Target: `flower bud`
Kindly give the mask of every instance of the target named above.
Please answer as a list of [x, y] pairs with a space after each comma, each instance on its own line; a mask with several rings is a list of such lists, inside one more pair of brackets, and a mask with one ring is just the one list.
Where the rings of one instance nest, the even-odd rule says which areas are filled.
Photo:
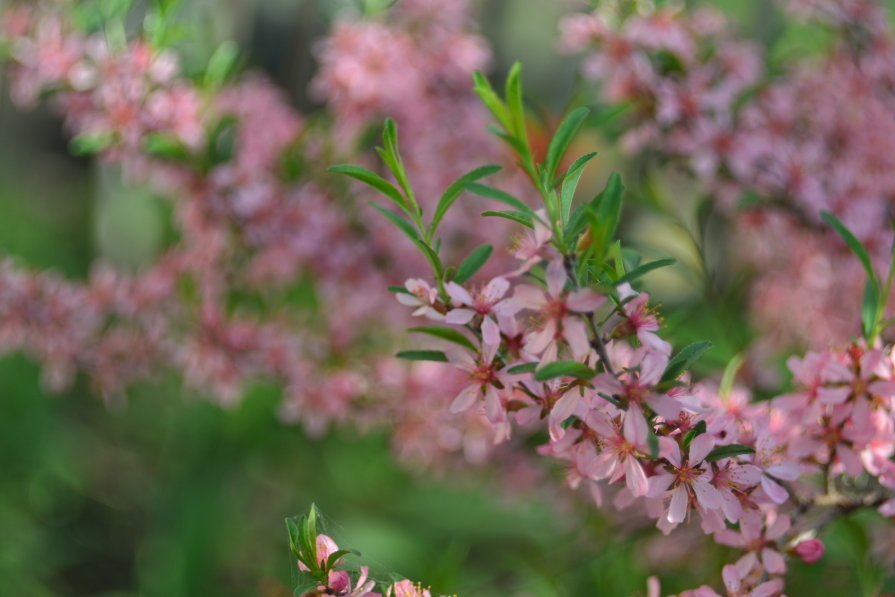
[[814, 564], [823, 556], [825, 549], [823, 542], [818, 539], [808, 539], [802, 541], [796, 545], [793, 551], [802, 561], [808, 564]]

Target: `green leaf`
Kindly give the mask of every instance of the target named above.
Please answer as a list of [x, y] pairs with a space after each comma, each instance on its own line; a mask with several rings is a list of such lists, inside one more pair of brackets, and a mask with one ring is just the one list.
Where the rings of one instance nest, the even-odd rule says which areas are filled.
[[488, 211], [480, 213], [484, 217], [497, 217], [509, 220], [530, 228], [533, 228], [532, 219], [526, 214], [521, 212], [505, 211]]
[[466, 190], [476, 195], [498, 201], [524, 213], [534, 216], [534, 210], [522, 201], [510, 194], [499, 189], [475, 182], [470, 182], [465, 185]]
[[302, 597], [307, 594], [313, 594], [314, 592], [321, 583], [321, 579], [308, 572], [306, 572], [299, 570], [297, 584], [293, 587], [294, 591], [293, 593], [294, 597]]
[[650, 262], [639, 266], [627, 273], [616, 281], [615, 284], [618, 285], [636, 280], [654, 270], [670, 266], [676, 264], [678, 260], [671, 258], [667, 258]]
[[707, 341], [693, 343], [687, 346], [670, 359], [661, 381], [665, 382], [676, 379], [687, 370], [707, 351], [714, 346], [712, 343]]
[[326, 564], [327, 570], [332, 569], [340, 559], [348, 555], [361, 556], [360, 552], [356, 550], [347, 548], [343, 548], [331, 553], [327, 560]]
[[564, 223], [568, 224], [571, 213], [571, 208], [577, 187], [586, 165], [591, 160], [598, 155], [595, 151], [578, 158], [569, 168], [563, 180], [561, 191], [561, 197], [563, 220]]
[[396, 227], [411, 239], [416, 244], [420, 242], [420, 239], [411, 224], [397, 214], [375, 203], [370, 203], [371, 206], [384, 216]]
[[439, 256], [433, 249], [420, 239], [416, 239], [414, 242], [432, 267], [437, 279], [442, 281], [444, 278], [444, 268]]
[[408, 291], [406, 287], [402, 286], [388, 286], [388, 291], [394, 293], [409, 294], [413, 294]]
[[824, 210], [821, 214], [822, 219], [833, 228], [846, 243], [852, 251], [860, 260], [868, 276], [874, 283], [878, 285], [877, 279], [871, 263], [870, 257], [865, 248], [862, 244], [844, 224], [833, 214]]
[[588, 220], [588, 215], [594, 211], [591, 204], [587, 203], [579, 206], [573, 211], [566, 224], [565, 231], [565, 236], [571, 240], [577, 240], [586, 227]]
[[419, 327], [409, 328], [408, 332], [424, 334], [442, 339], [476, 351], [476, 347], [464, 334], [457, 330], [451, 328], [440, 326], [427, 326]]
[[406, 203], [404, 198], [395, 186], [380, 176], [373, 172], [361, 167], [350, 165], [337, 165], [329, 168], [327, 171], [345, 175], [355, 179], [373, 188], [383, 194], [401, 208], [408, 216], [412, 213]]
[[596, 376], [596, 372], [592, 369], [581, 363], [574, 361], [556, 361], [544, 365], [535, 371], [534, 377], [538, 381], [545, 381], [560, 377], [572, 377], [584, 380], [589, 380]]
[[229, 40], [222, 43], [215, 51], [210, 59], [205, 72], [205, 82], [207, 86], [214, 87], [218, 86], [225, 82], [234, 71], [239, 57], [239, 46], [234, 42]]
[[317, 532], [317, 528], [318, 510], [315, 504], [312, 503], [309, 512], [307, 519], [308, 537], [314, 541], [314, 545], [316, 546]]
[[593, 242], [595, 247], [605, 249], [613, 240], [621, 217], [623, 192], [625, 188], [618, 173], [613, 173], [610, 177], [605, 188], [591, 203], [595, 206], [596, 222], [592, 226]]
[[547, 178], [549, 182], [555, 178], [557, 169], [575, 136], [584, 121], [590, 113], [589, 108], [581, 107], [568, 114], [557, 129], [549, 145], [545, 165]]
[[684, 439], [683, 446], [684, 450], [688, 449], [690, 444], [694, 438], [701, 434], [705, 433], [707, 430], [707, 426], [705, 421], [701, 420], [688, 432]]
[[[524, 159], [528, 155], [529, 151], [524, 141], [516, 137], [496, 129], [488, 129], [510, 147], [520, 156]], [[528, 170], [526, 165], [524, 162], [520, 162], [521, 166], [526, 167], [527, 172]]]
[[448, 362], [448, 359], [444, 352], [432, 350], [415, 350], [413, 351], [402, 351], [396, 354], [398, 358], [411, 361], [421, 361], [444, 362]]
[[467, 184], [475, 181], [500, 171], [502, 167], [497, 165], [488, 165], [468, 172], [451, 184], [442, 196], [437, 205], [428, 229], [428, 233], [430, 238], [434, 235], [442, 219], [450, 208], [458, 198], [466, 189]]
[[399, 151], [397, 126], [393, 118], [386, 118], [383, 128], [383, 139], [384, 149], [377, 148], [377, 152], [390, 170], [406, 196], [408, 216], [415, 217], [422, 213], [421, 209], [417, 203], [411, 186]]
[[[512, 122], [513, 128], [509, 129], [510, 133], [519, 140], [524, 142], [527, 138], [525, 120], [525, 115], [522, 91], [521, 74], [521, 63], [516, 61], [511, 68], [506, 81], [505, 90], [506, 103]], [[524, 155], [528, 155], [528, 148], [526, 142]]]
[[143, 139], [142, 143], [145, 151], [151, 155], [174, 160], [186, 160], [191, 156], [188, 147], [181, 140], [174, 136], [155, 133], [150, 133]]
[[286, 518], [285, 521], [290, 544], [290, 548], [296, 558], [302, 559], [301, 548], [301, 543], [299, 527], [298, 526], [293, 518]]
[[231, 161], [235, 153], [237, 139], [238, 121], [235, 117], [229, 116], [224, 116], [216, 125], [209, 137], [207, 149], [207, 168], [210, 169], [221, 164]]
[[458, 284], [462, 284], [471, 279], [474, 275], [487, 261], [490, 257], [493, 251], [493, 247], [487, 244], [478, 247], [462, 262], [458, 269], [454, 279]]
[[70, 150], [74, 155], [81, 156], [99, 153], [107, 149], [115, 143], [115, 135], [110, 132], [94, 133], [80, 134], [73, 138], [70, 143]]
[[477, 71], [473, 74], [474, 86], [474, 91], [489, 110], [501, 126], [507, 131], [513, 130], [508, 108], [496, 93], [487, 78], [481, 73]]
[[724, 397], [729, 396], [734, 384], [736, 376], [745, 360], [742, 354], [736, 354], [729, 362], [725, 368], [719, 387], [719, 394]]
[[880, 302], [879, 289], [872, 279], [868, 279], [866, 283], [862, 308], [862, 317], [863, 331], [865, 338], [870, 339], [875, 335], [880, 312]]
[[754, 448], [739, 444], [730, 444], [728, 445], [720, 446], [715, 448], [706, 456], [706, 460], [710, 462], [714, 462], [722, 459], [740, 455], [754, 454], [755, 452]]
[[537, 369], [538, 363], [536, 362], [532, 362], [514, 366], [507, 369], [507, 373], [513, 374], [517, 374], [532, 373]]
[[648, 419], [648, 432], [647, 439], [651, 457], [654, 460], [658, 459], [659, 455], [660, 448], [658, 438], [652, 426], [652, 424]]

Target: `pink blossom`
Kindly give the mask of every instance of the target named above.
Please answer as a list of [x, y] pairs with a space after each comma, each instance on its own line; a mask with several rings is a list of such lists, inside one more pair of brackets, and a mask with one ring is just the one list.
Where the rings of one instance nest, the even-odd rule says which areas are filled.
[[589, 289], [576, 290], [571, 292], [565, 291], [566, 279], [565, 269], [561, 260], [554, 260], [548, 266], [546, 275], [547, 281], [547, 290], [528, 285], [521, 285], [516, 287], [514, 296], [515, 302], [523, 308], [538, 312], [544, 320], [542, 327], [529, 335], [526, 339], [526, 349], [533, 353], [542, 355], [542, 362], [549, 362], [555, 360], [559, 352], [559, 340], [565, 340], [571, 348], [573, 356], [576, 360], [584, 357], [590, 349], [586, 324], [575, 314], [592, 312], [605, 302], [604, 297]]
[[409, 279], [405, 284], [408, 293], [396, 293], [395, 296], [399, 303], [408, 306], [417, 308], [413, 313], [414, 316], [424, 316], [430, 319], [436, 320], [440, 320], [444, 319], [444, 315], [434, 307], [438, 304], [438, 294], [436, 290], [432, 288], [422, 279]]
[[791, 524], [790, 518], [785, 515], [777, 515], [772, 512], [763, 520], [761, 515], [755, 511], [749, 511], [741, 517], [739, 533], [731, 530], [722, 530], [714, 536], [719, 543], [747, 551], [737, 563], [737, 568], [746, 575], [758, 566], [770, 574], [784, 574], [786, 570], [785, 560], [778, 548], [777, 543], [790, 528]]
[[662, 496], [671, 488], [671, 498], [666, 514], [667, 521], [672, 524], [678, 524], [686, 520], [690, 505], [693, 500], [706, 510], [712, 510], [722, 507], [723, 497], [711, 483], [711, 473], [708, 466], [704, 464], [704, 460], [714, 446], [714, 438], [707, 434], [702, 434], [691, 440], [687, 458], [682, 460], [680, 447], [673, 439], [666, 437], [659, 438], [661, 455], [668, 461], [667, 471], [650, 478], [648, 495], [652, 497]]
[[498, 393], [498, 388], [503, 389], [504, 385], [502, 381], [504, 374], [498, 370], [498, 363], [494, 362], [500, 343], [500, 332], [497, 324], [487, 317], [482, 325], [482, 351], [475, 357], [471, 356], [467, 351], [456, 349], [447, 352], [448, 359], [454, 366], [467, 374], [470, 384], [460, 391], [450, 406], [450, 411], [456, 414], [471, 408], [480, 397], [484, 398], [486, 411], [493, 422], [499, 418], [501, 410], [501, 403]]
[[512, 317], [521, 308], [512, 299], [504, 298], [509, 289], [509, 282], [504, 278], [497, 277], [481, 288], [471, 293], [455, 282], [449, 282], [446, 286], [446, 290], [456, 308], [450, 309], [445, 318], [445, 322], [457, 325], [464, 325], [468, 323], [477, 315], [498, 320], [502, 317]]

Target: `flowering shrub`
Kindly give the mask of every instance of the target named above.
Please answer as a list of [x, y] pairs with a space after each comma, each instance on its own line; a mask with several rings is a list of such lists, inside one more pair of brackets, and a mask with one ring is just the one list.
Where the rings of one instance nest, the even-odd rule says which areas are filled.
[[[571, 17], [562, 28], [565, 49], [588, 52], [583, 73], [600, 84], [602, 101], [626, 108], [621, 146], [684, 164], [725, 214], [748, 210], [754, 242], [740, 239], [760, 277], [751, 291], [767, 345], [780, 350], [796, 336], [813, 350], [787, 361], [795, 386], [783, 395], [756, 401], [736, 380], [741, 361], [733, 360], [718, 381], [698, 380], [690, 369], [712, 345], [703, 341], [674, 349], [642, 278], [673, 260], [648, 261], [618, 238], [625, 190], [617, 174], [592, 201], [579, 202], [577, 190], [595, 153], [566, 158], [590, 111], [570, 111], [543, 149], [532, 138], [518, 66], [511, 69], [502, 95], [480, 73], [491, 52], [470, 21], [468, 4], [410, 0], [366, 20], [342, 19], [316, 49], [321, 68], [311, 87], [326, 107], [320, 118], [299, 114], [268, 79], [236, 73], [236, 50], [224, 43], [198, 73], [180, 66], [168, 1], [151, 5], [139, 34], [128, 30], [128, 2], [41, 2], [13, 7], [2, 22], [15, 102], [25, 106], [46, 98], [64, 119], [74, 147], [166, 192], [171, 200], [175, 241], [136, 274], [99, 263], [85, 282], [31, 270], [10, 257], [0, 261], [0, 350], [25, 352], [42, 363], [47, 387], [62, 389], [81, 371], [108, 400], [170, 372], [227, 407], [238, 402], [252, 383], [270, 379], [283, 389], [280, 417], [318, 435], [337, 422], [363, 429], [389, 423], [400, 457], [425, 466], [444, 463], [450, 452], [481, 463], [499, 446], [526, 463], [537, 454], [560, 464], [569, 487], [583, 489], [597, 506], [633, 511], [667, 535], [690, 524], [739, 555], [721, 574], [727, 595], [780, 596], [791, 558], [813, 565], [825, 557], [820, 532], [836, 519], [861, 509], [895, 517], [895, 358], [888, 334], [893, 270], [891, 224], [891, 39], [875, 4], [864, 2], [791, 2], [797, 14], [828, 23], [836, 40], [818, 60], [799, 62], [773, 77], [754, 45], [736, 41], [715, 13], [659, 10], [608, 17], [605, 11]], [[301, 595], [430, 595], [409, 581], [377, 582], [366, 568], [349, 572], [346, 551], [318, 531], [316, 509], [300, 520], [287, 522]], [[402, 366], [389, 356], [404, 326], [441, 344], [433, 349], [401, 351]], [[378, 161], [365, 145], [371, 123], [386, 118]], [[684, 595], [717, 595], [706, 585]], [[512, 231], [511, 251], [495, 250]]]
[[[333, 423], [350, 423], [366, 428], [387, 421], [397, 423], [396, 452], [415, 464], [433, 465], [458, 452], [479, 463], [490, 450], [476, 428], [476, 415], [420, 419], [415, 412], [430, 409], [432, 379], [427, 367], [398, 367], [381, 353], [391, 343], [389, 331], [406, 321], [390, 299], [378, 293], [389, 271], [411, 271], [419, 265], [382, 226], [353, 188], [339, 187], [324, 170], [338, 155], [363, 156], [357, 137], [369, 119], [388, 110], [433, 151], [476, 161], [504, 157], [483, 131], [484, 112], [470, 91], [459, 85], [489, 58], [485, 42], [470, 33], [465, 5], [457, 3], [450, 19], [435, 19], [431, 2], [410, 2], [399, 18], [341, 23], [320, 46], [321, 71], [313, 87], [329, 102], [333, 125], [318, 125], [293, 109], [271, 82], [257, 75], [238, 77], [234, 45], [223, 43], [199, 74], [186, 74], [172, 45], [178, 36], [172, 16], [176, 3], [161, 3], [146, 15], [143, 32], [131, 35], [125, 27], [130, 2], [44, 2], [16, 5], [4, 14], [3, 36], [9, 55], [13, 99], [25, 107], [45, 97], [64, 118], [75, 152], [95, 154], [133, 179], [151, 184], [170, 196], [177, 241], [135, 274], [98, 262], [87, 281], [69, 281], [51, 273], [32, 271], [6, 256], [0, 266], [0, 350], [25, 352], [43, 364], [46, 387], [57, 391], [71, 384], [77, 371], [84, 371], [106, 400], [120, 400], [131, 386], [173, 371], [190, 387], [225, 405], [238, 404], [250, 384], [270, 379], [283, 387], [282, 417], [319, 436]], [[378, 51], [417, 57], [400, 72], [416, 82], [392, 98], [373, 96], [390, 87], [391, 69], [373, 69], [362, 39], [375, 36]], [[455, 229], [454, 244], [460, 248], [493, 233], [494, 229]], [[418, 162], [407, 165], [418, 184], [441, 184], [447, 169], [428, 183]], [[418, 451], [416, 437], [436, 425], [440, 440]], [[360, 60], [365, 81], [345, 75]], [[471, 135], [478, 139], [475, 152], [465, 149]], [[415, 48], [422, 47], [433, 54], [421, 58]], [[414, 155], [425, 158], [422, 141]]]
[[[893, 138], [891, 81], [893, 41], [884, 7], [872, 0], [836, 2], [778, 2], [800, 20], [828, 33], [830, 39], [819, 53], [776, 63], [752, 43], [740, 41], [722, 15], [703, 9], [692, 12], [670, 8], [630, 14], [608, 8], [568, 17], [561, 26], [561, 48], [571, 52], [585, 52], [582, 75], [598, 85], [602, 101], [624, 111], [619, 125], [622, 145], [630, 152], [649, 152], [660, 160], [685, 165], [720, 211], [735, 215], [742, 239], [738, 244], [743, 259], [759, 273], [752, 290], [751, 305], [761, 326], [760, 348], [779, 351], [798, 341], [813, 347], [845, 342], [856, 333], [849, 295], [862, 292], [863, 272], [820, 219], [823, 210], [834, 213], [857, 235], [884, 268], [888, 263], [892, 234], [888, 219], [893, 191], [891, 152], [885, 149]], [[850, 293], [831, 292], [844, 284]]]
[[[543, 202], [536, 210], [506, 193], [501, 196], [511, 210], [483, 214], [509, 219], [530, 230], [530, 242], [519, 267], [476, 287], [469, 281], [488, 258], [489, 251], [475, 251], [455, 268], [441, 262], [438, 226], [457, 198], [448, 191], [427, 222], [409, 187], [399, 188], [367, 171], [337, 166], [333, 169], [363, 179], [392, 201], [382, 212], [424, 255], [433, 269], [433, 281], [413, 277], [395, 296], [418, 316], [442, 323], [429, 332], [454, 345], [444, 351], [412, 351], [398, 354], [407, 359], [446, 362], [465, 373], [469, 383], [449, 402], [452, 412], [483, 409], [494, 429], [496, 442], [509, 438], [515, 427], [544, 426], [550, 440], [537, 451], [566, 464], [569, 485], [586, 487], [599, 507], [609, 495], [617, 508], [639, 508], [665, 534], [697, 517], [703, 531], [720, 543], [744, 551], [741, 558], [723, 570], [728, 595], [777, 595], [782, 593], [788, 553], [811, 563], [820, 559], [824, 546], [814, 535], [833, 518], [860, 508], [877, 508], [885, 515], [895, 514], [893, 397], [895, 390], [892, 348], [878, 341], [894, 273], [879, 281], [864, 245], [829, 211], [823, 214], [863, 264], [868, 279], [864, 305], [864, 339], [839, 352], [812, 353], [789, 361], [798, 390], [762, 403], [750, 403], [732, 396], [735, 369], [729, 370], [722, 385], [694, 384], [687, 370], [711, 344], [699, 342], [675, 352], [659, 335], [659, 319], [647, 296], [632, 287], [643, 274], [668, 262], [643, 262], [616, 239], [624, 188], [616, 175], [593, 201], [574, 208], [572, 199], [582, 171], [595, 154], [582, 155], [562, 173], [559, 165], [588, 111], [577, 109], [560, 124], [542, 163], [533, 158], [525, 122], [518, 66], [508, 76], [504, 99], [478, 74], [475, 88], [499, 124], [499, 136], [511, 147]], [[393, 122], [386, 122], [381, 155], [396, 181], [406, 180]], [[712, 588], [704, 587], [685, 594], [714, 595]]]

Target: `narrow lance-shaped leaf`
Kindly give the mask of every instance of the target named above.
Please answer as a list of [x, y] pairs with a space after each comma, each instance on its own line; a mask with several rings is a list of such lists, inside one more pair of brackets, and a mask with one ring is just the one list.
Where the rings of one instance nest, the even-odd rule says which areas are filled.
[[475, 351], [476, 347], [465, 335], [456, 329], [439, 326], [427, 326], [419, 327], [409, 328], [408, 332], [424, 334], [451, 342]]
[[286, 518], [285, 521], [290, 544], [290, 548], [296, 558], [302, 558], [301, 547], [300, 530], [294, 519], [290, 518]]
[[515, 137], [524, 143], [525, 153], [528, 154], [527, 138], [527, 134], [525, 122], [525, 115], [522, 91], [521, 74], [521, 63], [517, 62], [510, 69], [506, 82], [505, 91], [506, 103], [512, 122], [512, 128], [508, 131]]
[[663, 382], [674, 380], [687, 370], [707, 351], [714, 345], [710, 342], [704, 341], [691, 344], [683, 349], [670, 359], [662, 378]]
[[398, 358], [411, 361], [425, 361], [440, 362], [447, 363], [448, 359], [444, 352], [432, 350], [415, 350], [413, 351], [402, 351], [396, 354]]
[[880, 312], [880, 304], [879, 289], [872, 279], [867, 279], [862, 306], [862, 317], [863, 331], [865, 338], [870, 339], [875, 335]]
[[396, 187], [376, 173], [360, 167], [351, 165], [337, 165], [329, 168], [327, 171], [345, 175], [355, 179], [365, 184], [378, 191], [392, 201], [406, 213], [411, 216], [413, 214], [406, 203], [404, 198]]
[[490, 186], [474, 182], [470, 182], [465, 185], [466, 190], [476, 195], [486, 198], [495, 200], [505, 204], [527, 214], [534, 215], [534, 210], [517, 198], [506, 192]]
[[846, 243], [852, 251], [860, 260], [869, 278], [876, 283], [877, 278], [872, 266], [869, 254], [864, 246], [844, 224], [833, 214], [827, 211], [825, 211], [820, 214], [824, 221], [832, 227]]
[[235, 68], [239, 55], [239, 48], [237, 44], [231, 41], [225, 41], [216, 49], [211, 58], [205, 72], [205, 84], [211, 86], [217, 86], [223, 83], [231, 75]]
[[439, 256], [432, 248], [420, 239], [418, 239], [414, 242], [432, 267], [435, 274], [438, 280], [444, 280], [444, 268]]
[[473, 74], [474, 86], [474, 90], [481, 100], [504, 129], [508, 131], [512, 130], [512, 126], [511, 121], [507, 107], [494, 90], [487, 78], [481, 73], [477, 71]]
[[545, 381], [560, 377], [572, 377], [584, 380], [589, 380], [596, 376], [596, 372], [592, 369], [581, 363], [574, 361], [556, 361], [547, 364], [536, 370], [534, 378], [538, 381]]
[[532, 362], [514, 366], [507, 369], [507, 372], [511, 374], [516, 374], [533, 373], [537, 369], [538, 363], [536, 362]]
[[740, 455], [754, 454], [755, 452], [754, 448], [739, 444], [730, 444], [728, 445], [720, 446], [715, 448], [706, 456], [706, 460], [710, 462], [714, 462], [722, 459]]
[[530, 217], [526, 214], [521, 212], [505, 211], [487, 211], [480, 214], [484, 217], [496, 217], [506, 219], [517, 223], [529, 228], [534, 228]]
[[593, 239], [604, 244], [609, 243], [614, 237], [620, 220], [622, 208], [622, 198], [624, 190], [624, 186], [618, 173], [613, 173], [610, 177], [605, 188], [594, 200], [601, 235], [600, 239]]
[[359, 551], [354, 549], [346, 548], [342, 548], [330, 554], [327, 560], [326, 565], [327, 569], [331, 569], [337, 564], [339, 560], [348, 555], [352, 555], [359, 556], [361, 555]]
[[729, 362], [725, 368], [719, 387], [719, 395], [724, 396], [729, 396], [734, 384], [736, 376], [745, 360], [742, 354], [736, 354]]
[[369, 204], [390, 221], [398, 229], [411, 239], [415, 244], [419, 242], [419, 238], [417, 233], [411, 224], [402, 218], [397, 214], [375, 203]]
[[466, 282], [473, 277], [478, 270], [485, 264], [490, 257], [493, 251], [493, 247], [487, 244], [478, 247], [461, 263], [454, 278], [457, 283], [462, 284]]
[[588, 162], [599, 155], [595, 152], [584, 155], [577, 159], [569, 168], [563, 180], [561, 191], [562, 216], [565, 226], [569, 223], [574, 196], [581, 177]]
[[386, 118], [383, 129], [383, 139], [384, 149], [377, 149], [377, 152], [386, 164], [398, 182], [403, 191], [408, 203], [408, 210], [412, 213], [411, 217], [415, 217], [421, 213], [421, 209], [417, 203], [405, 169], [404, 164], [399, 151], [398, 144], [397, 126], [392, 118]]
[[639, 266], [627, 273], [616, 281], [616, 285], [631, 282], [643, 276], [652, 271], [673, 265], [677, 263], [676, 259], [671, 258], [667, 258], [650, 262]]
[[648, 429], [648, 433], [647, 438], [650, 451], [651, 458], [654, 460], [658, 459], [659, 455], [660, 448], [658, 438], [652, 426], [652, 423], [647, 419]]
[[530, 166], [525, 159], [528, 154], [528, 149], [524, 141], [508, 133], [502, 131], [495, 127], [489, 127], [489, 131], [507, 144], [519, 156], [521, 156], [518, 162], [530, 175], [531, 173]]
[[115, 138], [113, 134], [109, 132], [101, 132], [97, 133], [82, 134], [75, 137], [70, 141], [70, 148], [73, 154], [80, 156], [102, 152], [114, 144]]
[[318, 511], [315, 504], [312, 504], [306, 519], [308, 541], [313, 549], [314, 561], [318, 561], [316, 549], [317, 549], [317, 540], [318, 532], [317, 527]]
[[701, 420], [688, 432], [684, 439], [683, 446], [684, 450], [688, 449], [690, 444], [694, 438], [701, 434], [705, 433], [707, 430], [707, 425], [705, 421]]
[[555, 177], [557, 170], [562, 159], [582, 124], [590, 113], [589, 109], [581, 107], [568, 114], [557, 129], [549, 145], [545, 165], [547, 180], [552, 182]]
[[471, 171], [462, 176], [449, 186], [440, 199], [437, 205], [428, 229], [428, 234], [430, 238], [434, 235], [437, 230], [440, 223], [447, 212], [458, 198], [466, 189], [467, 184], [475, 181], [500, 171], [501, 167], [497, 165], [488, 165]]

